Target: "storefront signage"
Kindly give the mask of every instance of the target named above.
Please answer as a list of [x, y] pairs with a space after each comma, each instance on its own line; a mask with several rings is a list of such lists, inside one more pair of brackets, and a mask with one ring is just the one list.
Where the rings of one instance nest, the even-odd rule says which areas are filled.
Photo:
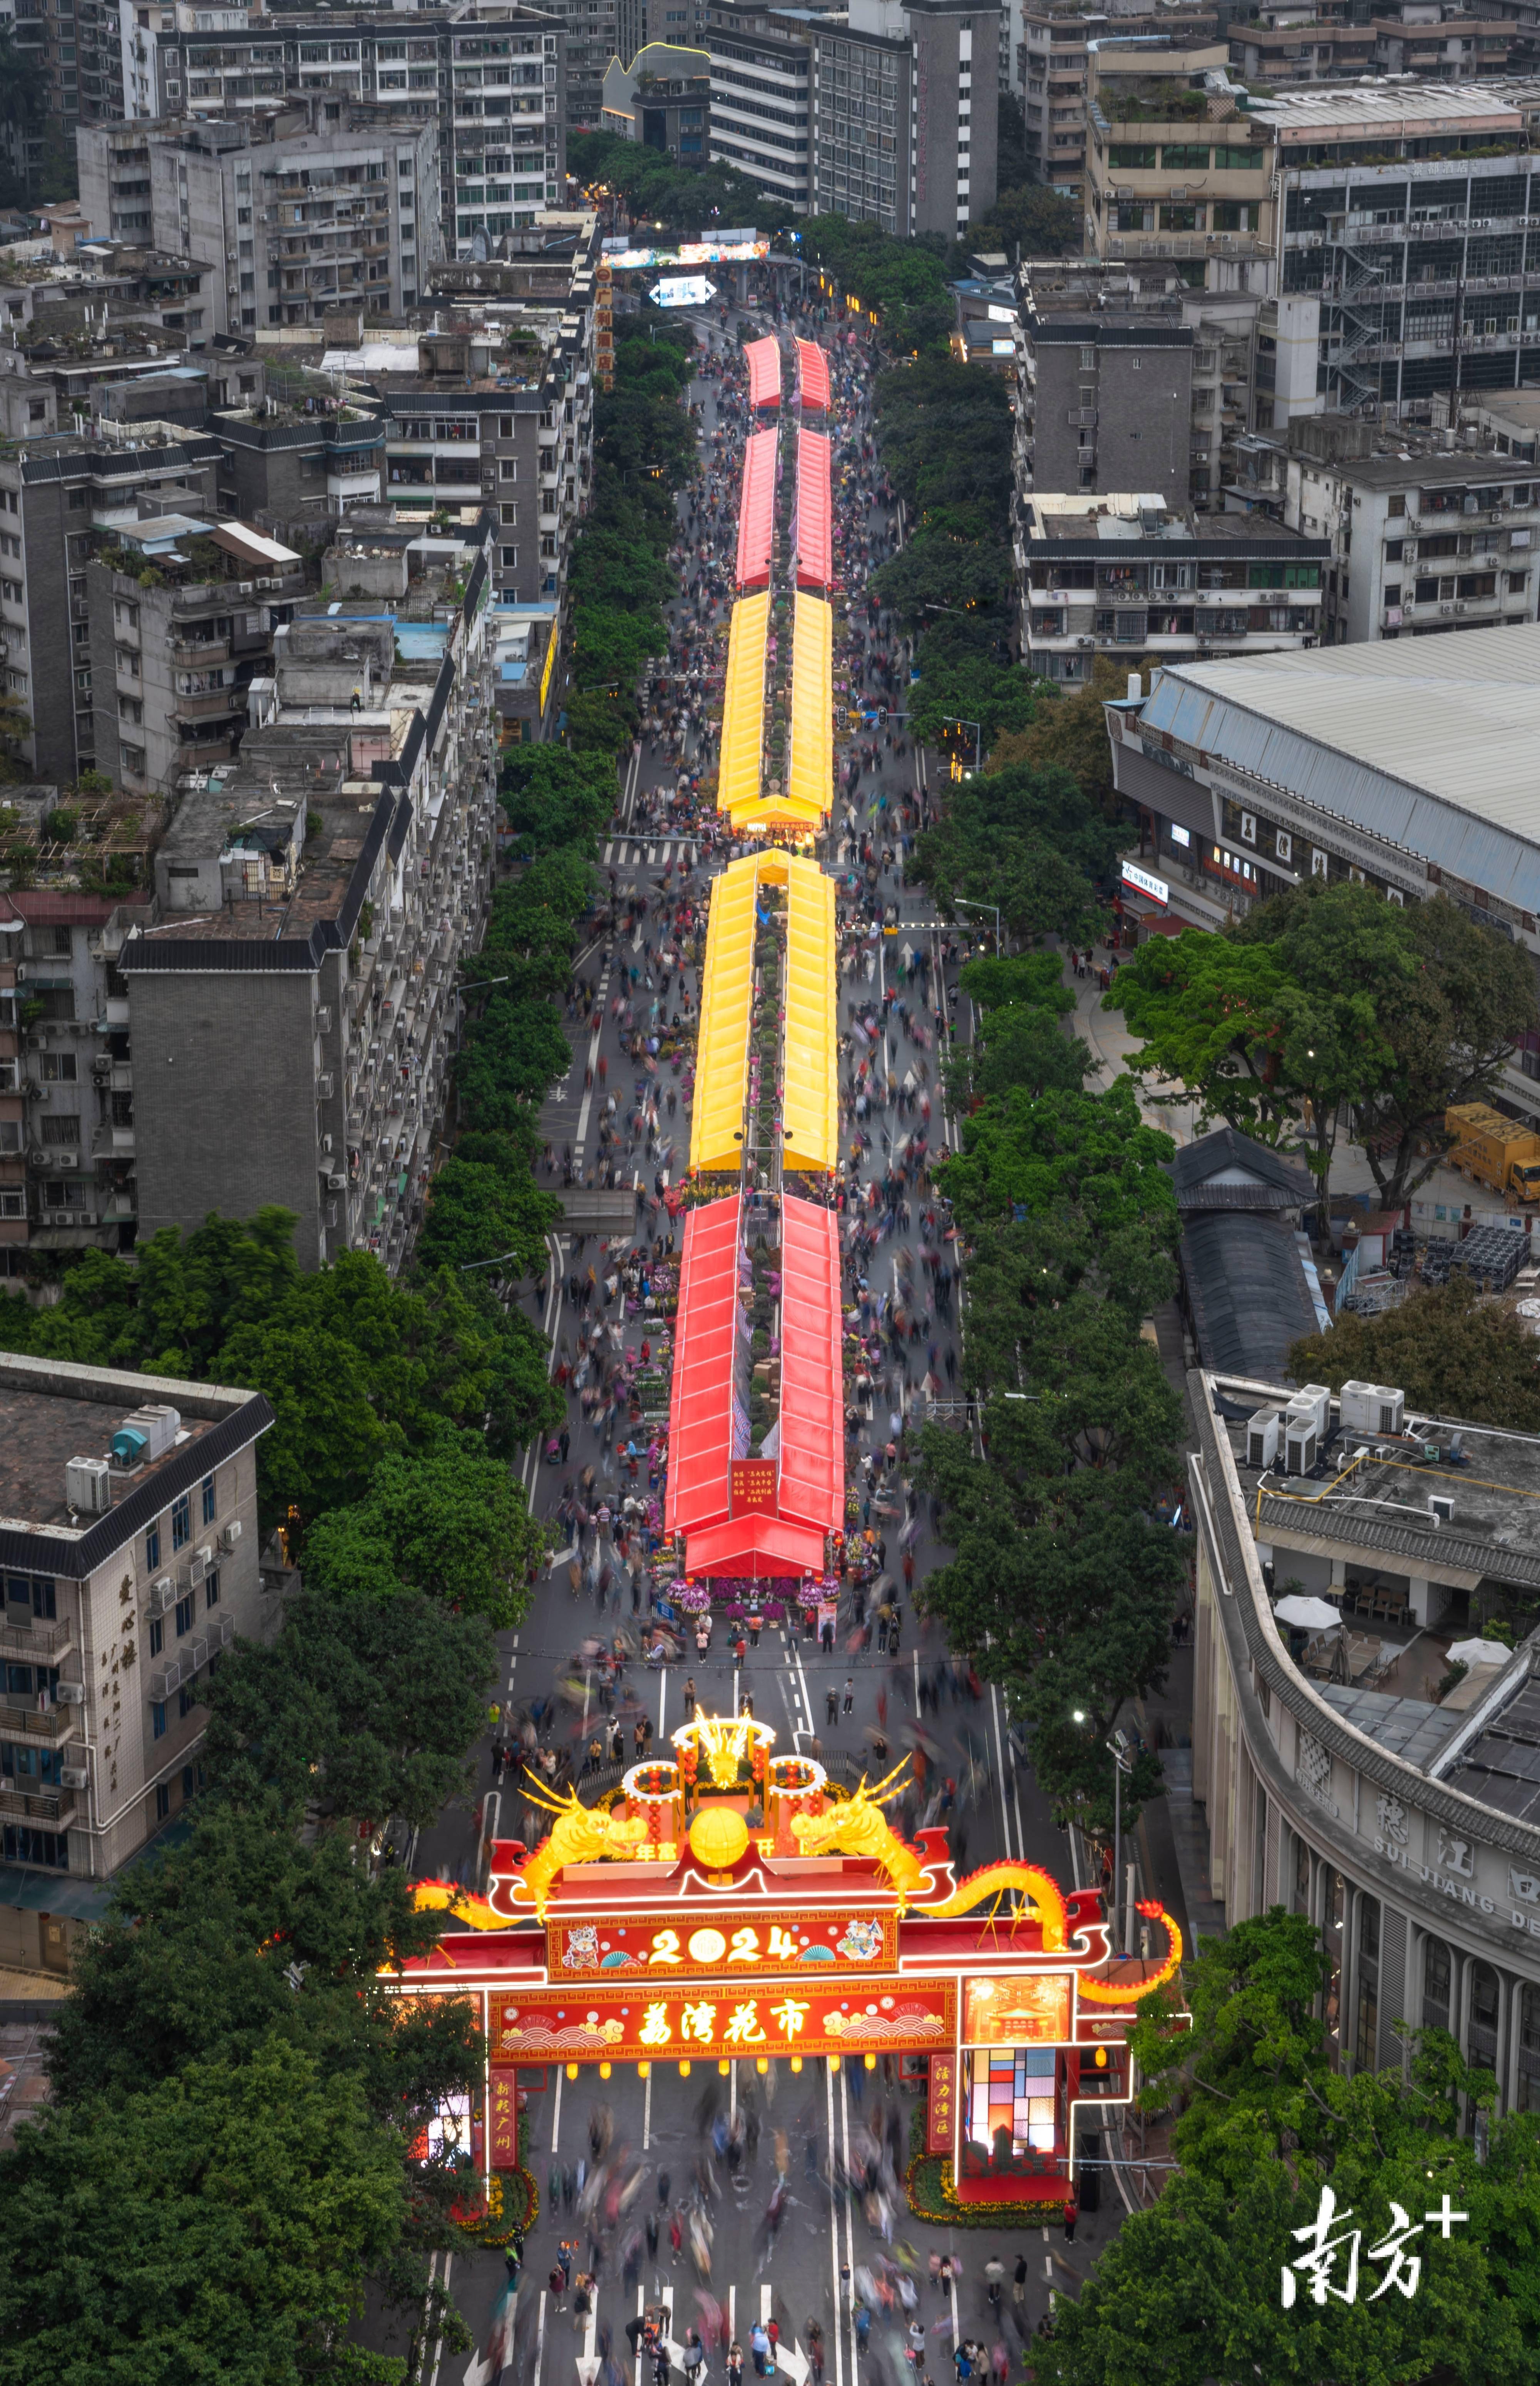
[[731, 1513], [734, 1517], [750, 1513], [774, 1513], [777, 1500], [778, 1470], [776, 1461], [761, 1459], [734, 1459], [730, 1463], [730, 1494]]
[[1121, 866], [1121, 877], [1124, 884], [1146, 895], [1164, 907], [1170, 902], [1171, 891], [1169, 884], [1125, 860]]
[[650, 1974], [754, 1971], [793, 1965], [828, 1966], [831, 1970], [892, 1968], [897, 1962], [897, 1916], [892, 1912], [853, 1916], [822, 1909], [757, 1909], [752, 1923], [723, 1914], [692, 1928], [687, 1917], [657, 1928], [552, 1921], [546, 1926], [550, 1974], [579, 1979], [645, 1971]]
[[753, 1982], [735, 1978], [697, 1981], [686, 1989], [654, 1978], [614, 1990], [580, 1989], [493, 1994], [490, 2000], [491, 2060], [494, 2066], [580, 2061], [901, 2053], [952, 2048], [957, 2002], [953, 1983], [883, 1977], [835, 1992], [843, 1983], [818, 1984], [804, 1978]]
[[519, 2158], [517, 2093], [514, 2073], [508, 2068], [492, 2072], [488, 2104], [490, 2126], [489, 2141], [491, 2167], [495, 2169], [517, 2168]]
[[1071, 1977], [1069, 1973], [1033, 1974], [1014, 1979], [970, 1979], [965, 1985], [964, 2043], [970, 2045], [1024, 2045], [1061, 2043], [1070, 2041]]
[[932, 2154], [952, 2154], [956, 2145], [956, 2112], [957, 2064], [954, 2056], [948, 2053], [932, 2055], [929, 2066], [929, 2096], [927, 2120], [927, 2151]]

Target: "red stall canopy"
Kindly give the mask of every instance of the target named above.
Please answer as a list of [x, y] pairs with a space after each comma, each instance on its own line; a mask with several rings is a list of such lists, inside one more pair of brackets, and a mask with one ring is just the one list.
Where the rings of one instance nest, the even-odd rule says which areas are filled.
[[830, 403], [830, 383], [827, 358], [820, 345], [798, 339], [795, 344], [798, 394], [800, 403], [805, 411], [810, 409], [827, 412]]
[[726, 1518], [732, 1443], [741, 1199], [735, 1195], [692, 1210], [686, 1220], [682, 1260], [670, 1406], [665, 1531], [692, 1533], [701, 1525]]
[[773, 535], [773, 517], [778, 433], [774, 428], [751, 433], [746, 441], [737, 551], [736, 578], [741, 588], [766, 584], [769, 580]]
[[828, 590], [833, 578], [832, 533], [831, 441], [823, 434], [804, 430], [798, 433], [795, 528], [796, 578], [798, 586]]
[[692, 1574], [799, 1575], [823, 1567], [826, 1535], [843, 1519], [844, 1443], [839, 1251], [835, 1214], [820, 1205], [787, 1197], [783, 1203], [782, 1397], [777, 1489], [772, 1506], [733, 1509], [732, 1474], [740, 1200], [734, 1197], [692, 1211], [686, 1228], [677, 1324], [665, 1530], [686, 1535], [686, 1563]]
[[747, 344], [744, 352], [748, 365], [750, 405], [755, 408], [780, 404], [782, 392], [782, 362], [779, 342], [771, 336]]

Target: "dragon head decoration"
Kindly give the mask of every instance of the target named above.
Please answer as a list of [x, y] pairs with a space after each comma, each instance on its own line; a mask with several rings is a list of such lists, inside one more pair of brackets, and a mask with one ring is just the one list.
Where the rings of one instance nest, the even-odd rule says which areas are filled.
[[903, 1903], [909, 1902], [925, 1885], [927, 1876], [913, 1851], [896, 1836], [883, 1811], [883, 1805], [899, 1794], [904, 1763], [882, 1781], [869, 1790], [865, 1776], [850, 1796], [828, 1807], [821, 1815], [795, 1815], [790, 1827], [803, 1855], [813, 1856], [830, 1852], [865, 1857], [880, 1865]]

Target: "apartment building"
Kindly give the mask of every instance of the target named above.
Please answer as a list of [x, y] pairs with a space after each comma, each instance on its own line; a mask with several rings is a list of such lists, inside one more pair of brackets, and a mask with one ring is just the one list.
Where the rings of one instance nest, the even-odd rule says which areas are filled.
[[[810, 14], [757, 6], [757, 0], [710, 0], [706, 14], [706, 43], [709, 57], [709, 157], [748, 176], [766, 195], [802, 215], [815, 210], [812, 132], [814, 54]], [[899, 78], [895, 64], [886, 77], [879, 62], [875, 77], [880, 118], [883, 87], [895, 118]], [[892, 213], [897, 220], [896, 176], [894, 172]], [[836, 89], [831, 73], [831, 123]], [[878, 190], [885, 187], [879, 170]]]
[[1183, 323], [1096, 308], [1043, 317], [1029, 301], [1026, 330], [1034, 368], [1031, 406], [1018, 412], [1018, 446], [1030, 436], [1032, 484], [1046, 490], [1126, 488], [1137, 481], [1175, 508], [1188, 499], [1190, 428], [1193, 417], [1194, 330]]
[[626, 62], [633, 59], [640, 49], [658, 42], [690, 47], [704, 47], [711, 14], [711, 0], [617, 0], [614, 53]]
[[1435, 395], [1517, 388], [1540, 374], [1540, 245], [1530, 262], [1531, 159], [1521, 86], [1403, 84], [1278, 96], [1252, 111], [1278, 146], [1280, 295], [1297, 300], [1296, 329], [1304, 345], [1316, 345], [1321, 370], [1314, 392], [1297, 376], [1294, 400], [1272, 410], [1275, 429], [1299, 411], [1382, 411], [1391, 419], [1426, 419]]
[[[36, 777], [63, 786], [97, 764], [87, 571], [99, 521], [149, 505], [157, 510], [174, 507], [204, 520], [216, 521], [219, 448], [212, 439], [152, 423], [99, 423], [94, 434], [52, 431], [53, 412], [45, 412], [19, 446], [0, 452], [0, 626], [7, 689], [27, 708], [32, 724], [26, 746]], [[26, 408], [56, 407], [53, 396], [29, 394], [16, 397]], [[0, 406], [12, 386], [0, 377]]]
[[693, 164], [705, 164], [709, 147], [712, 91], [709, 56], [707, 52], [661, 44], [646, 45], [634, 56], [629, 67], [613, 56], [605, 69], [600, 129]]
[[83, 129], [78, 144], [82, 202], [115, 237], [131, 236], [190, 257], [207, 269], [212, 333], [248, 334], [260, 326], [318, 322], [329, 308], [360, 298], [392, 313], [417, 303], [421, 275], [443, 253], [438, 208], [439, 164], [435, 128], [395, 108], [312, 96], [233, 119], [176, 118]]
[[[812, 113], [817, 211], [874, 221], [884, 231], [906, 238], [934, 231], [952, 240], [992, 207], [996, 190], [998, 10], [971, 8], [965, 0], [852, 0], [845, 19], [819, 19], [813, 26]], [[975, 66], [981, 104], [974, 111]]]
[[1401, 638], [1534, 622], [1537, 617], [1537, 546], [1540, 542], [1540, 483], [1536, 483], [1533, 435], [1517, 455], [1498, 453], [1494, 441], [1457, 445], [1452, 435], [1396, 432], [1391, 442], [1362, 418], [1320, 416], [1297, 421], [1277, 451], [1286, 524], [1331, 539], [1333, 558], [1327, 572], [1323, 635], [1328, 643]]
[[344, 106], [373, 102], [436, 129], [438, 143], [438, 223], [446, 252], [459, 257], [532, 220], [537, 209], [562, 197], [567, 114], [564, 30], [556, 16], [498, 0], [453, 0], [445, 6], [369, 13], [210, 11], [177, 2], [171, 9], [134, 6], [124, 36], [125, 101], [129, 118], [155, 119], [195, 111], [201, 118], [239, 118], [300, 96], [319, 102], [322, 127], [342, 124]]
[[123, 114], [122, 64], [118, 0], [15, 0], [5, 11], [17, 54], [40, 76], [43, 97], [42, 121], [26, 127], [20, 137], [27, 165], [40, 169], [49, 149], [56, 159], [67, 163], [80, 125], [114, 120]]
[[[149, 919], [151, 898], [147, 885], [124, 898], [36, 886], [0, 895], [0, 1279], [25, 1279], [39, 1256], [132, 1247], [136, 1217], [131, 1061], [126, 986], [117, 973], [116, 957], [130, 928]], [[56, 842], [56, 790], [28, 792], [14, 805], [43, 852]]]
[[[563, 125], [568, 132], [599, 130], [603, 107], [603, 86], [606, 69], [620, 48], [619, 0], [549, 0], [541, 13], [563, 29], [565, 69]], [[665, 38], [687, 38], [687, 25], [701, 14], [700, 0], [670, 0], [670, 25]]]
[[505, 354], [509, 322], [529, 338], [529, 314], [520, 306], [499, 320], [496, 286], [519, 274], [517, 260], [450, 270], [451, 280], [472, 274], [482, 290], [478, 320], [452, 331], [420, 335], [409, 355], [414, 370], [376, 373], [383, 443], [383, 497], [395, 522], [410, 527], [447, 510], [483, 509], [497, 532], [489, 557], [494, 592], [499, 603], [549, 607], [552, 624], [559, 616], [575, 525], [587, 509], [592, 480], [597, 283], [587, 253], [598, 244], [595, 220], [588, 217], [589, 236], [581, 266], [568, 268], [568, 301], [549, 347], [533, 346], [523, 370], [509, 369]]
[[206, 421], [219, 447], [219, 499], [222, 514], [249, 521], [260, 517], [281, 538], [314, 540], [332, 520], [355, 508], [380, 503], [383, 489], [383, 422], [379, 411], [337, 400], [332, 377], [291, 366], [282, 371], [282, 398], [256, 386], [246, 395], [247, 373], [231, 374], [232, 384]]
[[1215, 40], [1218, 19], [1212, 11], [1171, 10], [1118, 14], [1039, 7], [1021, 12], [1019, 30], [1006, 42], [1010, 59], [1008, 85], [1022, 106], [1028, 153], [1035, 178], [1083, 207], [1085, 197], [1087, 107], [1091, 46], [1158, 36], [1185, 46], [1207, 45]]
[[36, 1949], [40, 1909], [51, 1905], [47, 1876], [56, 1877], [64, 1915], [94, 1910], [79, 1885], [105, 1882], [196, 1794], [209, 1672], [237, 1634], [262, 1638], [275, 1621], [264, 1599], [257, 1551], [256, 1447], [273, 1413], [257, 1392], [0, 1353], [0, 1414], [6, 1516], [0, 1534], [6, 1675], [0, 1722], [0, 1809], [4, 1865], [0, 1877], [0, 1940], [11, 1962]]
[[1096, 655], [1146, 654], [1159, 658], [1274, 652], [1313, 646], [1320, 637], [1323, 578], [1330, 545], [1234, 512], [1198, 517], [1190, 509], [1167, 507], [1159, 493], [1049, 494], [1039, 489], [1020, 501], [1015, 555], [1020, 587], [1022, 660], [1040, 676], [1071, 685], [1088, 681]]
[[1124, 50], [1099, 46], [1090, 57], [1087, 245], [1106, 258], [1133, 258], [1148, 254], [1189, 263], [1200, 285], [1208, 258], [1271, 259], [1274, 252], [1272, 185], [1275, 152], [1262, 109], [1244, 110], [1231, 92], [1212, 89], [1205, 79], [1222, 74], [1226, 53], [1218, 45], [1183, 49], [1149, 44]]
[[470, 529], [346, 536], [322, 565], [331, 585], [365, 590], [298, 617], [276, 634], [273, 676], [249, 693], [249, 723], [237, 763], [188, 791], [154, 860], [160, 922], [127, 941], [120, 956], [136, 1051], [156, 1057], [135, 1078], [140, 1233], [276, 1202], [294, 1211], [301, 1263], [315, 1267], [345, 1248], [369, 1248], [394, 1270], [407, 1256], [419, 1221], [457, 1030], [456, 973], [483, 935], [495, 850], [494, 644], [487, 603], [495, 526], [484, 513]]
[[[1341, 1393], [1207, 1372], [1191, 1377], [1197, 1442], [1187, 1462], [1197, 1537], [1192, 1795], [1207, 1820], [1209, 1887], [1229, 1928], [1281, 1904], [1318, 1928], [1328, 1963], [1321, 2014], [1333, 2062], [1348, 2073], [1404, 2066], [1419, 2028], [1449, 2031], [1471, 2066], [1495, 2076], [1498, 2111], [1540, 2111], [1540, 1634], [1531, 1633], [1506, 1662], [1472, 1666], [1455, 1690], [1440, 1692], [1446, 1651], [1493, 1614], [1532, 1606], [1540, 1554], [1531, 1546], [1540, 1461], [1536, 1440], [1414, 1413], [1399, 1388], [1350, 1384]], [[1327, 1600], [1343, 1620], [1312, 1650], [1276, 1616], [1284, 1587]], [[1285, 1420], [1320, 1424], [1314, 1475], [1285, 1473]]]
[[282, 622], [315, 583], [301, 556], [245, 523], [108, 514], [97, 519], [97, 545], [86, 574], [96, 750], [113, 782], [126, 792], [172, 794], [184, 775], [232, 761], [245, 726], [248, 688], [269, 666], [275, 621]]

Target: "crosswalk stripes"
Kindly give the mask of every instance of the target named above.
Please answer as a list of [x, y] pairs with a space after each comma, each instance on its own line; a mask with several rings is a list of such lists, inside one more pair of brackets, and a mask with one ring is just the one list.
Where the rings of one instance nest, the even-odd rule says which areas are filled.
[[627, 867], [657, 866], [672, 859], [692, 869], [698, 860], [698, 848], [695, 840], [685, 838], [665, 837], [649, 843], [634, 842], [628, 838], [613, 839], [606, 843], [602, 857], [602, 866]]

